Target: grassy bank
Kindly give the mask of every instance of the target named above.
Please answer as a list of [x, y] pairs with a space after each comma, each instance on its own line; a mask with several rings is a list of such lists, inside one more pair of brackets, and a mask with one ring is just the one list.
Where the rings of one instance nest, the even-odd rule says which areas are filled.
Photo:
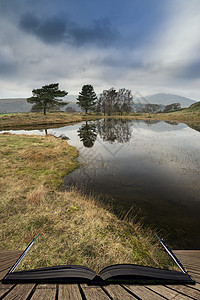
[[[122, 116], [122, 118], [129, 119], [143, 119], [162, 120], [169, 121], [182, 122], [195, 124], [200, 123], [200, 105], [198, 106], [196, 106], [172, 112], [166, 113], [154, 113], [156, 114], [150, 113], [131, 113], [130, 115], [126, 116]], [[115, 118], [119, 118], [121, 116], [111, 116]]]
[[153, 118], [163, 120], [176, 121], [188, 123], [192, 122], [195, 123], [199, 123], [200, 121], [200, 104], [199, 106], [195, 105], [197, 106], [193, 106], [181, 110], [168, 113], [163, 114], [165, 113], [155, 114], [154, 113]]
[[54, 112], [56, 113], [47, 113], [46, 117], [43, 113], [22, 113], [14, 114], [0, 115], [0, 128], [20, 127], [21, 126], [31, 126], [35, 125], [37, 126], [41, 125], [62, 124], [67, 124], [82, 121], [82, 117], [78, 114], [71, 114], [59, 112]]
[[138, 224], [120, 220], [91, 197], [89, 199], [77, 191], [63, 192], [58, 188], [62, 182], [62, 176], [77, 167], [76, 158], [78, 154], [76, 149], [68, 145], [66, 141], [49, 136], [43, 137], [2, 134], [0, 138], [0, 162], [1, 166], [0, 173], [0, 243], [2, 249], [24, 249], [31, 240], [40, 232], [40, 236], [23, 263], [23, 267], [30, 268], [62, 264], [81, 264], [91, 267], [97, 271], [110, 264], [131, 262], [146, 265], [168, 267], [169, 263], [168, 256], [162, 252], [151, 231], [145, 230]]
[[77, 122], [82, 122], [80, 121], [87, 120], [104, 118], [110, 118], [110, 117], [114, 118], [135, 119], [145, 120], [146, 119], [161, 120], [183, 122], [188, 123], [192, 122], [193, 123], [200, 123], [200, 108], [197, 104], [196, 106], [169, 113], [160, 113], [156, 114], [142, 113], [130, 113], [132, 114], [122, 116], [118, 115], [107, 116], [101, 115], [91, 114], [85, 115], [87, 114], [81, 113], [71, 114], [63, 112], [47, 113], [46, 116], [41, 113], [29, 113], [9, 114], [5, 115], [5, 114], [0, 115], [0, 128], [4, 129], [7, 128], [15, 128], [25, 126], [46, 126], [66, 124]]

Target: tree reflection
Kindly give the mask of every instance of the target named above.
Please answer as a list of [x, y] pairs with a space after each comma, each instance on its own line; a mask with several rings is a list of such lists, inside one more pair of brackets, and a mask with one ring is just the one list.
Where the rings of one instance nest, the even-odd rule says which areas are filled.
[[97, 123], [97, 131], [100, 136], [103, 140], [104, 141], [114, 142], [116, 141], [120, 143], [128, 142], [130, 140], [131, 136], [131, 124], [125, 120], [121, 119], [104, 119], [102, 122], [102, 120]]
[[156, 124], [160, 122], [160, 120], [152, 120], [148, 119], [150, 120], [144, 120], [143, 122], [148, 126], [150, 126]]
[[164, 121], [165, 123], [175, 126], [173, 125], [177, 126], [179, 123], [172, 121]]
[[88, 148], [94, 147], [93, 146], [95, 142], [97, 137], [97, 133], [95, 124], [94, 123], [90, 124], [86, 121], [86, 124], [82, 125], [77, 132], [78, 132], [78, 136], [79, 136], [81, 141], [82, 141], [84, 146]]

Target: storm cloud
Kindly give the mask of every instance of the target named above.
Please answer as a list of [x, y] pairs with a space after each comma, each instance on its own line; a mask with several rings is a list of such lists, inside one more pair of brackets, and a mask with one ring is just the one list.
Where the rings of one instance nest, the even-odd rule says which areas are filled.
[[119, 32], [113, 28], [111, 24], [107, 19], [95, 20], [90, 28], [85, 28], [66, 19], [62, 19], [57, 16], [53, 16], [49, 18], [44, 19], [40, 19], [36, 16], [35, 16], [30, 13], [21, 16], [19, 23], [19, 27], [26, 32], [34, 35], [40, 39], [45, 43], [49, 43], [51, 44], [64, 42], [79, 46], [86, 44], [96, 44], [99, 46], [105, 46], [109, 45], [115, 41], [119, 36]]

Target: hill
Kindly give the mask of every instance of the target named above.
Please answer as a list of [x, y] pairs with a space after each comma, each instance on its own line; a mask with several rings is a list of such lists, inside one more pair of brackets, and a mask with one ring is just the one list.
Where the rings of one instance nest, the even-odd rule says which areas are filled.
[[171, 94], [159, 93], [157, 94], [146, 96], [142, 98], [137, 98], [142, 100], [140, 101], [143, 103], [145, 102], [143, 101], [154, 104], [168, 105], [174, 103], [180, 103], [181, 105], [181, 107], [187, 107], [197, 102], [193, 100], [188, 98], [177, 95]]
[[190, 107], [175, 111], [174, 112], [164, 113], [155, 114], [154, 117], [155, 119], [162, 120], [166, 120], [171, 121], [184, 122], [188, 124], [193, 125], [191, 127], [199, 131], [200, 113], [200, 102], [193, 103]]
[[28, 103], [27, 104], [26, 98], [12, 98], [10, 99], [0, 99], [0, 113], [6, 113], [25, 112], [29, 112], [31, 109], [32, 105]]
[[[0, 113], [17, 113], [30, 112], [32, 107], [32, 104], [31, 104], [26, 101], [26, 98], [8, 98], [4, 99], [0, 99]], [[69, 104], [61, 109], [63, 111], [68, 107], [70, 106], [71, 107], [77, 111], [81, 111], [77, 104], [76, 103], [76, 99], [77, 95], [67, 95], [66, 99], [65, 99]]]
[[190, 109], [196, 109], [194, 110], [199, 109], [200, 109], [200, 101], [198, 102], [197, 102], [193, 104], [188, 108]]

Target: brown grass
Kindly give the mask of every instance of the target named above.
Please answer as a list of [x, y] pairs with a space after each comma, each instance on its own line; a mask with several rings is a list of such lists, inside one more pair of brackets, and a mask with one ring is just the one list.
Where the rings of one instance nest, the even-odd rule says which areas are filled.
[[91, 197], [87, 197], [76, 190], [65, 192], [57, 190], [62, 181], [62, 176], [76, 167], [77, 150], [66, 143], [68, 142], [52, 137], [20, 136], [5, 134], [0, 136], [0, 161], [1, 165], [0, 174], [0, 235], [1, 249], [24, 249], [31, 240], [40, 232], [40, 236], [20, 267], [25, 268], [31, 268], [61, 264], [81, 264], [92, 268], [97, 271], [106, 266], [111, 264], [128, 262], [152, 266], [159, 266], [166, 267], [170, 265], [167, 256], [161, 251], [155, 238], [150, 230], [143, 229], [141, 225], [132, 223], [127, 220], [120, 220], [100, 204], [98, 200]]
[[57, 112], [55, 113], [47, 113], [47, 115], [45, 115], [41, 113], [20, 113], [16, 114], [0, 115], [0, 128], [20, 127], [23, 126], [34, 126], [32, 125], [38, 126], [42, 125], [61, 124], [67, 124], [76, 122], [80, 122], [82, 121], [82, 117], [77, 113], [78, 114], [70, 114], [62, 112]]
[[24, 126], [28, 127], [41, 126], [49, 126], [48, 127], [55, 125], [61, 125], [73, 123], [78, 122], [85, 120], [89, 120], [105, 118], [117, 118], [147, 120], [145, 119], [162, 120], [171, 121], [186, 122], [186, 123], [190, 122], [199, 123], [200, 121], [200, 108], [187, 108], [182, 110], [169, 113], [160, 113], [156, 114], [144, 113], [132, 113], [129, 115], [125, 115], [121, 116], [117, 115], [107, 116], [103, 116], [103, 114], [98, 115], [93, 113], [89, 114], [79, 113], [74, 113], [72, 114], [63, 112], [47, 113], [46, 116], [41, 113], [28, 113], [10, 114], [6, 115], [4, 114], [0, 115], [0, 128], [4, 129], [7, 128], [15, 128]]

